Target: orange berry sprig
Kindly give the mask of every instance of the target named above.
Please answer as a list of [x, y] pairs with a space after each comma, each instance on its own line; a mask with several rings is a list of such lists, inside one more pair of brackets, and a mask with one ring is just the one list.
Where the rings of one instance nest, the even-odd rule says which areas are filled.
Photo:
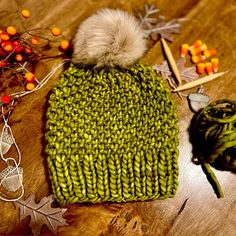
[[[68, 40], [65, 40], [59, 27], [54, 26], [50, 28], [40, 28], [28, 30], [23, 23], [23, 29], [17, 28], [13, 24], [8, 26], [0, 28], [0, 69], [3, 68], [3, 72], [0, 76], [0, 84], [4, 84], [0, 88], [0, 99], [5, 92], [9, 87], [9, 82], [10, 84], [14, 77], [14, 85], [12, 86], [20, 87], [24, 86], [24, 90], [30, 91], [34, 90], [36, 86], [39, 82], [31, 72], [26, 73], [23, 71], [31, 71], [31, 64], [36, 63], [41, 60], [45, 58], [52, 58], [60, 56], [63, 56], [66, 51], [70, 48], [70, 44]], [[31, 17], [31, 12], [27, 9], [23, 9], [19, 12], [20, 16], [23, 20], [27, 20]], [[52, 45], [58, 47], [58, 55], [54, 56], [48, 56], [48, 52], [45, 50], [50, 50], [52, 47]], [[37, 35], [33, 33], [37, 31]], [[4, 101], [7, 102], [4, 96]], [[46, 32], [49, 31], [46, 36]]]
[[202, 41], [198, 39], [193, 44], [189, 46], [188, 44], [184, 43], [180, 48], [180, 55], [181, 57], [185, 57], [188, 55], [192, 56], [191, 57], [191, 61], [196, 65], [196, 69], [197, 73], [201, 76], [205, 73], [208, 75], [218, 72], [219, 66], [219, 59], [215, 57], [210, 60], [211, 61], [203, 62], [207, 59], [211, 58], [211, 57], [216, 55], [217, 51], [215, 48], [208, 49], [207, 45], [202, 42]]

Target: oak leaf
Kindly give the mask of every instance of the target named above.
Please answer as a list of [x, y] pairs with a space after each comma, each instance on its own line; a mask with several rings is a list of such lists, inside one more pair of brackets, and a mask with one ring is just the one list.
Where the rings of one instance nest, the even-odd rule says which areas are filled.
[[52, 232], [56, 233], [57, 229], [58, 226], [68, 225], [66, 223], [66, 221], [63, 217], [63, 214], [68, 210], [64, 208], [52, 208], [51, 205], [54, 200], [53, 195], [48, 196], [41, 199], [39, 203], [35, 203], [35, 196], [36, 195], [32, 194], [25, 200], [21, 199], [14, 202], [15, 207], [20, 209], [19, 210], [20, 220], [22, 220], [28, 216], [32, 217], [31, 218], [30, 222], [30, 226], [34, 235], [40, 235], [40, 232], [43, 225], [46, 225]]

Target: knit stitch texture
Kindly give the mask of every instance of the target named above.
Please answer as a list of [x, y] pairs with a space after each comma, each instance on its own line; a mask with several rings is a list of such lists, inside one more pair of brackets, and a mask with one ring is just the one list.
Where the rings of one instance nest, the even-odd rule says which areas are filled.
[[175, 110], [175, 106], [170, 98], [170, 92], [165, 86], [162, 80], [151, 67], [138, 64], [128, 69], [79, 67], [71, 64], [69, 69], [63, 74], [50, 95], [47, 113], [46, 132], [45, 136], [47, 144], [46, 149], [50, 177], [54, 194], [58, 202], [62, 205], [78, 202], [119, 202], [171, 198], [176, 194], [178, 183], [178, 137], [177, 116]]

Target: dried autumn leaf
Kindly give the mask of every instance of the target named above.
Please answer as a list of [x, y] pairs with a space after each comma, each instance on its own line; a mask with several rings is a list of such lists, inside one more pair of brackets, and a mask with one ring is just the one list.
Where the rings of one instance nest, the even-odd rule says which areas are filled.
[[177, 34], [181, 32], [180, 31], [181, 24], [180, 24], [178, 19], [174, 19], [169, 21], [161, 20], [154, 25], [149, 29], [146, 30], [146, 34], [147, 32], [151, 37], [153, 40], [157, 40], [159, 36], [171, 42], [173, 41], [173, 34]]
[[178, 59], [176, 63], [182, 79], [183, 80], [187, 82], [190, 82], [194, 80], [195, 79], [199, 78], [199, 76], [197, 72], [196, 71], [196, 67], [194, 66], [189, 67], [185, 67], [186, 59], [184, 58]]
[[154, 65], [153, 68], [157, 73], [161, 73], [161, 76], [164, 78], [162, 79], [166, 79], [170, 77], [171, 75], [172, 77], [172, 71], [171, 73], [170, 68], [168, 63], [166, 60], [161, 63], [163, 64], [158, 65]]
[[159, 12], [159, 9], [154, 6], [156, 5], [149, 5], [145, 4], [144, 6], [145, 10], [145, 14], [143, 17], [140, 13], [138, 15], [140, 19], [140, 25], [143, 27], [145, 34], [146, 37], [151, 37], [151, 39], [155, 41], [159, 39], [158, 38], [162, 37], [171, 42], [173, 41], [173, 36], [171, 35], [175, 34], [180, 33], [180, 29], [181, 25], [180, 23], [181, 19], [173, 19], [169, 21], [166, 20], [165, 17], [161, 16], [155, 16], [155, 14]]
[[28, 216], [32, 217], [31, 218], [30, 223], [30, 226], [34, 235], [40, 235], [41, 227], [45, 224], [49, 229], [55, 233], [56, 233], [58, 225], [59, 226], [67, 225], [66, 222], [67, 221], [63, 218], [63, 214], [67, 211], [67, 209], [59, 208], [52, 208], [51, 205], [54, 200], [53, 195], [48, 196], [41, 199], [39, 203], [35, 203], [35, 197], [32, 193], [26, 200], [21, 199], [17, 201], [14, 202], [15, 207], [20, 209], [20, 221]]
[[150, 16], [155, 14], [159, 12], [159, 9], [154, 5], [152, 5], [144, 4], [145, 15], [143, 16], [139, 13], [138, 15], [140, 19], [140, 25], [144, 27], [144, 28], [148, 27], [149, 29], [150, 25], [157, 23], [155, 22], [157, 22], [157, 18], [153, 17], [150, 17]]
[[[199, 76], [196, 71], [196, 67], [195, 66], [189, 67], [185, 67], [186, 59], [184, 58], [182, 58], [178, 60], [177, 59], [176, 64], [177, 66], [182, 80], [189, 82], [193, 81], [195, 79], [199, 78]], [[174, 76], [167, 61], [163, 61], [161, 65], [154, 65], [153, 67], [156, 72], [161, 73], [161, 74], [164, 79], [167, 79]]]

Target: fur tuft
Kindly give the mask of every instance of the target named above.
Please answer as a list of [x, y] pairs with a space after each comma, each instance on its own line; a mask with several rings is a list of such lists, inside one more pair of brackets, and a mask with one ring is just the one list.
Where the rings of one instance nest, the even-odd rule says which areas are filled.
[[91, 64], [95, 64], [98, 66], [116, 66], [126, 67], [133, 64], [137, 60], [143, 56], [146, 48], [144, 36], [144, 33], [135, 17], [123, 11], [110, 9], [102, 9], [82, 22], [76, 33], [73, 43], [74, 51], [73, 50], [72, 60], [74, 63]]

